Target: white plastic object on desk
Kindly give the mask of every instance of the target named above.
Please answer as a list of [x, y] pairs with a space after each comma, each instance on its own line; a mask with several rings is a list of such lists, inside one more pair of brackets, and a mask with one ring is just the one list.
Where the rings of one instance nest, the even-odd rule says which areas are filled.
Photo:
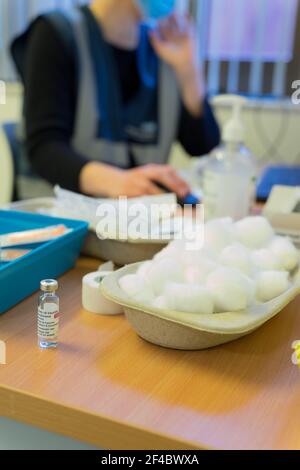
[[105, 271], [101, 270], [101, 266], [98, 272], [91, 273], [84, 276], [82, 284], [82, 300], [83, 308], [89, 312], [99, 315], [118, 315], [123, 313], [123, 308], [119, 305], [113, 302], [106, 299], [102, 294], [100, 288], [101, 283], [106, 276], [112, 274], [113, 270]]

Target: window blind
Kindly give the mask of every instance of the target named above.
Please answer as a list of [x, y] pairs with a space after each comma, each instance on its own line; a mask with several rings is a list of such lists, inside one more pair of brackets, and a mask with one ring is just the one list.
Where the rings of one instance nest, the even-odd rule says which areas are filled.
[[269, 87], [268, 94], [279, 97], [285, 95], [288, 64], [293, 60], [295, 34], [299, 4], [299, 0], [192, 0], [193, 9], [197, 22], [199, 53], [203, 63], [207, 66], [208, 91], [212, 94], [223, 92], [236, 93], [240, 91], [241, 66], [248, 64], [247, 91], [250, 95], [259, 96], [265, 92], [264, 87], [265, 73], [267, 69], [273, 71], [268, 75]]
[[[196, 20], [198, 36], [198, 54], [200, 61], [207, 71], [208, 90], [210, 94], [217, 94], [221, 92], [237, 93], [242, 91], [254, 96], [259, 96], [265, 93], [266, 70], [268, 73], [267, 80], [269, 84], [268, 94], [278, 97], [285, 95], [288, 67], [293, 58], [295, 34], [299, 4], [299, 0], [177, 0], [179, 8], [185, 9], [189, 1]], [[75, 5], [88, 3], [88, 0], [0, 0], [0, 80], [15, 80], [15, 72], [9, 56], [8, 49], [13, 37], [22, 32], [33, 18], [39, 14], [57, 8], [69, 8]], [[241, 81], [243, 77], [247, 83], [243, 90], [241, 90]]]

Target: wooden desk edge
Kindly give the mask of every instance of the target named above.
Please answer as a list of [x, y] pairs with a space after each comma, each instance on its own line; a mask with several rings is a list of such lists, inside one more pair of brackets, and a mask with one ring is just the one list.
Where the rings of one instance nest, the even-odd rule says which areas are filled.
[[79, 408], [71, 408], [61, 403], [49, 401], [28, 393], [0, 384], [0, 415], [13, 420], [88, 443], [101, 449], [114, 450], [208, 450], [195, 443], [178, 439], [161, 434], [139, 427], [120, 422], [98, 414], [89, 413]]

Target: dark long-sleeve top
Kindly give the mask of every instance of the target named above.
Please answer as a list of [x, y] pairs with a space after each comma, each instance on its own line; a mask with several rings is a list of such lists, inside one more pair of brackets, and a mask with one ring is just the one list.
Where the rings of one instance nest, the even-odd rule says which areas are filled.
[[[26, 56], [25, 77], [25, 104], [26, 140], [27, 152], [33, 168], [39, 175], [53, 184], [58, 184], [67, 189], [79, 192], [79, 176], [82, 169], [87, 163], [85, 156], [76, 152], [71, 143], [73, 133], [76, 110], [77, 93], [76, 64], [75, 56], [49, 22], [42, 18], [36, 24], [31, 34]], [[209, 104], [205, 100], [204, 111], [201, 117], [197, 118], [190, 114], [183, 104], [180, 119], [177, 138], [187, 153], [193, 156], [200, 156], [206, 154], [218, 145], [220, 138], [219, 129]], [[140, 82], [135, 51], [129, 51], [111, 46], [115, 56], [119, 72], [123, 102], [127, 103], [138, 90]]]

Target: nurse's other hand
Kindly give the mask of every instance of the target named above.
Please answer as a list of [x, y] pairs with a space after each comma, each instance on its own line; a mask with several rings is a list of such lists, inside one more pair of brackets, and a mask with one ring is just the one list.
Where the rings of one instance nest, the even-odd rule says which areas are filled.
[[201, 116], [203, 109], [203, 103], [205, 95], [205, 84], [202, 69], [198, 66], [195, 27], [189, 18], [180, 16], [172, 15], [161, 23], [159, 29], [150, 34], [152, 44], [158, 56], [175, 70], [180, 87], [183, 101], [188, 111], [193, 115], [197, 117]]
[[173, 168], [168, 165], [151, 164], [129, 170], [121, 170], [101, 163], [91, 162], [84, 167], [81, 173], [80, 180], [81, 192], [95, 196], [102, 196], [116, 198], [120, 196], [135, 197], [146, 195], [156, 195], [165, 192], [157, 185], [162, 185], [171, 191], [177, 194], [180, 198], [184, 198], [191, 191], [188, 185], [177, 173]]
[[185, 70], [192, 67], [196, 62], [197, 47], [196, 46], [196, 36], [194, 24], [188, 17], [173, 14], [166, 19], [161, 21], [157, 30], [150, 33], [150, 37], [153, 47], [160, 58], [171, 66], [177, 71], [184, 69]]

